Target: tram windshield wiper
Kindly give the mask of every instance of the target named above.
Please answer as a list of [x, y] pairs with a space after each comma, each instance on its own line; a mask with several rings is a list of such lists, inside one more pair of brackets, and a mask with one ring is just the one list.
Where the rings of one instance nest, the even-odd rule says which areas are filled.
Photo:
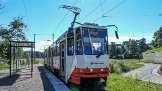
[[100, 51], [98, 55], [95, 57], [98, 58], [104, 53]]

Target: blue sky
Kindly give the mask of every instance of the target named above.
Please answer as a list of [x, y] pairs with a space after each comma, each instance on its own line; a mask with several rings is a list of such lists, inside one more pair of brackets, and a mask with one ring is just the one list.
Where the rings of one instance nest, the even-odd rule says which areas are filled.
[[[157, 15], [162, 13], [162, 0], [108, 0], [101, 0], [101, 2], [105, 1], [102, 5], [103, 9], [103, 13], [101, 6], [96, 9], [95, 11], [82, 21], [81, 20], [88, 14], [93, 10], [100, 4], [100, 0], [24, 0], [24, 4], [22, 0], [0, 0], [2, 2], [3, 2], [6, 7], [3, 9], [4, 13], [0, 15], [0, 24], [3, 24], [3, 26], [7, 26], [11, 20], [15, 17], [22, 16], [24, 17], [24, 21], [28, 26], [28, 31], [26, 32], [29, 40], [33, 42], [33, 36], [34, 33], [39, 34], [51, 34], [49, 35], [37, 35], [36, 38], [37, 45], [42, 45], [46, 45], [50, 44], [48, 41], [48, 43], [43, 40], [47, 40], [52, 39], [52, 35], [54, 32], [55, 36], [55, 40], [57, 38], [68, 29], [73, 19], [74, 15], [73, 13], [69, 12], [66, 16], [64, 20], [60, 25], [58, 28], [59, 23], [63, 18], [67, 12], [67, 10], [65, 9], [59, 9], [58, 7], [61, 5], [72, 5], [76, 2], [75, 6], [81, 8], [81, 12], [79, 16], [77, 17], [77, 21], [82, 23], [87, 22], [93, 22], [99, 17], [117, 5], [121, 2], [123, 1], [125, 2], [105, 15], [108, 17], [102, 18], [95, 22], [96, 23], [103, 26], [104, 25], [115, 24], [119, 29], [119, 33], [120, 39], [118, 40], [114, 38], [114, 28], [109, 28], [109, 41], [114, 41], [118, 43], [120, 43], [125, 40], [127, 40], [130, 38], [135, 39], [146, 38], [148, 43], [152, 40], [153, 34], [161, 25], [162, 27], [162, 16]], [[27, 14], [26, 16], [24, 5], [25, 4]]]

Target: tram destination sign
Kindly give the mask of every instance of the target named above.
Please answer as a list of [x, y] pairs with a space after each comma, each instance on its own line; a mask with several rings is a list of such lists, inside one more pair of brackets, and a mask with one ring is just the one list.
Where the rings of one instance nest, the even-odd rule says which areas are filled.
[[23, 42], [11, 41], [10, 44], [11, 42], [11, 47], [34, 47], [35, 43], [33, 42]]

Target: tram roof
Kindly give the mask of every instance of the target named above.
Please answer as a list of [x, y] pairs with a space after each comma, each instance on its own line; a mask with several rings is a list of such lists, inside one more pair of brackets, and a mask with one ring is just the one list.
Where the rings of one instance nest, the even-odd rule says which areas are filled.
[[108, 29], [104, 26], [99, 26], [98, 24], [92, 23], [85, 23], [80, 26], [78, 27], [82, 27], [93, 28], [106, 29]]

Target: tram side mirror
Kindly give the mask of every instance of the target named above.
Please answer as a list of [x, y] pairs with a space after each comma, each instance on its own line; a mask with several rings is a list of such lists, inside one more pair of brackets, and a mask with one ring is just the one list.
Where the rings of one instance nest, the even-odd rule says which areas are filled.
[[117, 39], [119, 39], [118, 32], [119, 31], [115, 31], [115, 35]]
[[115, 33], [116, 38], [119, 39], [118, 32], [118, 27], [115, 25], [108, 25], [104, 27], [115, 27], [116, 28]]

